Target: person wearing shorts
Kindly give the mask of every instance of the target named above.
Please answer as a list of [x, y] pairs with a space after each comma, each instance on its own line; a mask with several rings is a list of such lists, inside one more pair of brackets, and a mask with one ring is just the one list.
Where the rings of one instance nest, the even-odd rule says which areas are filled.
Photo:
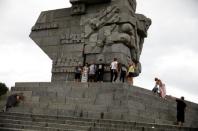
[[135, 74], [135, 65], [132, 61], [129, 65], [129, 68], [127, 74], [127, 78], [129, 85], [133, 85], [133, 77], [135, 76], [134, 72]]

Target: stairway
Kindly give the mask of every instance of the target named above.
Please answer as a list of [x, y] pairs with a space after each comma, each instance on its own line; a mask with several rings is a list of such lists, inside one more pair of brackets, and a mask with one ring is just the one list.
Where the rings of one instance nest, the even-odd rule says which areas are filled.
[[[137, 131], [148, 130], [178, 130], [178, 128], [174, 126], [176, 119], [176, 102], [171, 97], [167, 97], [165, 100], [155, 95], [149, 90], [121, 83], [86, 83], [64, 82], [55, 82], [51, 83], [43, 82], [38, 83], [16, 83], [12, 89], [11, 93], [24, 93], [25, 98], [24, 102], [20, 103], [18, 107], [12, 108], [6, 113], [1, 113], [1, 127], [7, 128], [12, 127], [16, 129], [41, 130], [59, 130], [68, 129], [68, 131], [77, 130], [106, 131], [125, 131], [132, 130]], [[186, 113], [186, 121], [183, 130], [196, 130], [198, 121], [198, 105], [191, 102], [186, 102], [188, 106], [188, 109]], [[0, 106], [6, 103], [4, 101], [0, 101]], [[193, 128], [187, 128], [189, 127], [195, 127]]]
[[39, 115], [26, 114], [16, 113], [8, 113], [0, 112], [0, 130], [3, 131], [23, 131], [21, 130], [30, 131], [197, 131], [198, 129], [198, 128], [190, 128], [186, 127], [178, 128], [177, 126], [169, 125], [163, 125], [152, 123], [142, 123], [123, 121], [116, 120], [98, 119], [91, 119], [76, 117], [59, 117], [55, 116]]

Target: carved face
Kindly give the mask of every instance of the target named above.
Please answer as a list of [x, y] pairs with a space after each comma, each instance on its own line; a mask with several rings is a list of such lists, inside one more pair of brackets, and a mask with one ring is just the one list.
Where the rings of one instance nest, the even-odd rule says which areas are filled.
[[148, 31], [149, 27], [150, 27], [152, 22], [151, 19], [147, 18], [146, 22], [145, 23], [145, 30]]

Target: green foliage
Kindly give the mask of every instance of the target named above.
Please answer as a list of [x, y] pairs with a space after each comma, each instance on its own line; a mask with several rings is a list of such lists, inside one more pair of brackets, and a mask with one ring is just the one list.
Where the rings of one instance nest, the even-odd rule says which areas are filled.
[[0, 82], [0, 96], [4, 95], [4, 93], [5, 95], [8, 90], [8, 87], [3, 83]]

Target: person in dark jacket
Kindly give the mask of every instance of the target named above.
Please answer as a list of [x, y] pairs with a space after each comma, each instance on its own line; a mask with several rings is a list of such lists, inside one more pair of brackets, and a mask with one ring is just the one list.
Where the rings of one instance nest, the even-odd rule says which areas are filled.
[[75, 69], [75, 82], [80, 82], [81, 77], [82, 69], [81, 65], [78, 65]]
[[101, 62], [98, 64], [97, 65], [97, 81], [102, 82], [103, 82], [104, 68], [104, 64], [102, 63], [102, 59], [98, 60]]
[[126, 77], [127, 69], [125, 66], [120, 64], [120, 81], [122, 81], [124, 83]]
[[9, 108], [17, 106], [18, 103], [22, 100], [23, 100], [23, 95], [21, 94], [14, 94], [10, 95], [7, 99], [6, 106], [5, 105], [5, 110], [3, 111], [8, 111]]
[[184, 101], [184, 97], [181, 97], [181, 99], [176, 99], [177, 105], [177, 124], [180, 126], [182, 126], [185, 121], [185, 111], [187, 106], [185, 102]]
[[153, 89], [152, 88], [152, 92], [155, 94], [158, 94], [159, 89], [159, 85], [160, 81], [158, 78], [153, 79], [155, 80], [155, 85]]

